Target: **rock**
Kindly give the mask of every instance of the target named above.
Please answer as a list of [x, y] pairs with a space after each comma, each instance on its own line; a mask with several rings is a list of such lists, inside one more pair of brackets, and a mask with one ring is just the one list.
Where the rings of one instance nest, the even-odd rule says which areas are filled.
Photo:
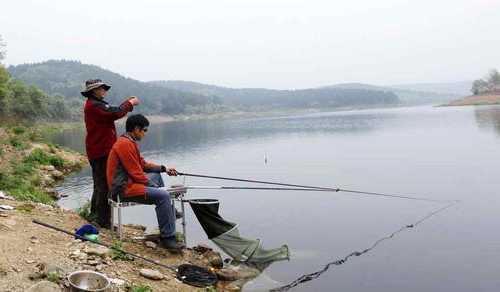
[[26, 259], [25, 261], [27, 264], [31, 264], [35, 263], [35, 261], [30, 259]]
[[213, 267], [219, 269], [223, 267], [223, 261], [221, 256], [220, 253], [219, 253], [215, 251], [208, 251], [203, 254], [203, 255], [208, 264]]
[[109, 278], [110, 282], [116, 286], [122, 286], [126, 283], [125, 280], [120, 279], [116, 278], [110, 278], [110, 280]]
[[1, 191], [0, 192], [0, 199], [12, 200], [16, 200], [12, 197], [7, 195], [5, 192]]
[[233, 283], [229, 284], [224, 287], [224, 291], [230, 292], [235, 291], [233, 292], [241, 291], [242, 288], [239, 286], [235, 284], [231, 284]]
[[126, 227], [142, 231], [145, 231], [146, 230], [146, 226], [135, 224], [126, 224], [122, 226]]
[[95, 255], [101, 257], [105, 257], [110, 251], [110, 249], [102, 246], [97, 246], [99, 247], [89, 247], [84, 251], [89, 255]]
[[28, 276], [29, 279], [33, 281], [45, 278], [47, 276], [42, 273], [38, 272], [33, 272], [35, 273], [30, 273]]
[[215, 272], [219, 280], [224, 281], [234, 281], [238, 279], [239, 279], [238, 274], [235, 270], [229, 269], [219, 269], [221, 270], [216, 270], [216, 272]]
[[92, 266], [96, 266], [100, 264], [101, 262], [99, 260], [93, 259], [89, 259], [87, 262], [88, 265]]
[[37, 207], [38, 207], [43, 210], [54, 210], [55, 208], [53, 206], [41, 203], [36, 203]]
[[54, 177], [56, 179], [62, 179], [64, 177], [64, 173], [58, 170], [55, 170], [51, 172], [52, 177]]
[[39, 240], [34, 236], [32, 236], [30, 240], [32, 244], [36, 244], [39, 243]]
[[11, 206], [7, 205], [0, 205], [0, 209], [7, 210], [14, 210], [15, 208]]
[[163, 274], [156, 270], [148, 269], [141, 269], [140, 271], [140, 275], [146, 278], [154, 280], [161, 280], [165, 278], [165, 277]]
[[26, 292], [61, 292], [61, 288], [56, 284], [52, 282], [46, 281], [41, 281], [30, 287]]
[[8, 214], [4, 213], [5, 212], [0, 212], [0, 217], [8, 217]]
[[11, 219], [6, 219], [8, 220], [4, 220], [3, 223], [8, 226], [11, 227], [15, 226], [17, 223], [16, 221]]
[[39, 167], [41, 170], [52, 171], [56, 170], [54, 166], [52, 165], [42, 165]]
[[96, 265], [95, 268], [96, 271], [102, 271], [104, 267], [104, 265]]
[[7, 225], [0, 222], [0, 231], [12, 231], [13, 229], [13, 228]]
[[151, 241], [146, 241], [145, 244], [147, 247], [154, 249], [157, 247], [157, 244]]
[[203, 244], [198, 244], [197, 246], [193, 247], [194, 248], [192, 249], [198, 253], [202, 254], [208, 251], [212, 251], [213, 249], [207, 245]]

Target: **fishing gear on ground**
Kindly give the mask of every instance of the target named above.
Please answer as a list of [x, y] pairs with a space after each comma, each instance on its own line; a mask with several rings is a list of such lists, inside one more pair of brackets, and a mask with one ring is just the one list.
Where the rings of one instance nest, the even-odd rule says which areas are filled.
[[[186, 284], [198, 287], [206, 287], [214, 285], [219, 281], [215, 273], [206, 268], [190, 264], [184, 264], [177, 266], [166, 265], [151, 259], [129, 252], [117, 247], [102, 242], [94, 241], [89, 241], [95, 244], [103, 246], [120, 252], [127, 255], [167, 269], [175, 274], [178, 279]], [[75, 233], [70, 232], [35, 219], [32, 222], [39, 225], [61, 232], [82, 240], [87, 240], [87, 238]]]

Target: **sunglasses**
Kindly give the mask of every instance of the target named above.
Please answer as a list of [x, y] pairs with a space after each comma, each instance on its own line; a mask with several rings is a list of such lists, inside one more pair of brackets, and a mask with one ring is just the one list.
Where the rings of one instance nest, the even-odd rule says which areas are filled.
[[147, 132], [148, 130], [148, 128], [147, 128], [140, 129], [144, 132]]

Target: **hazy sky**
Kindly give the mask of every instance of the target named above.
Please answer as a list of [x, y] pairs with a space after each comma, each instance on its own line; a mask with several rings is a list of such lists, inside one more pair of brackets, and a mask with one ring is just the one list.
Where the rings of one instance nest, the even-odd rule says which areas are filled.
[[454, 81], [474, 79], [483, 76], [491, 68], [500, 68], [500, 0], [364, 0], [335, 1], [269, 0], [155, 0], [72, 1], [64, 0], [1, 0], [0, 5], [0, 34], [8, 44], [6, 64], [16, 64], [54, 59], [71, 59], [101, 66], [139, 80], [180, 79], [236, 87], [302, 88], [345, 82], [361, 82], [377, 84]]

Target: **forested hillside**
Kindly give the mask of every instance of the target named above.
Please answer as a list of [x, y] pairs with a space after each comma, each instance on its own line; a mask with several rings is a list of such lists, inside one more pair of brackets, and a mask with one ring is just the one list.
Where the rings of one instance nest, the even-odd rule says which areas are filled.
[[140, 112], [151, 114], [173, 114], [217, 111], [220, 103], [216, 98], [208, 97], [188, 92], [183, 92], [162, 87], [132, 79], [99, 67], [92, 65], [83, 64], [77, 61], [53, 60], [45, 62], [32, 64], [26, 64], [15, 66], [11, 66], [7, 69], [14, 77], [30, 84], [38, 86], [43, 90], [51, 94], [58, 94], [71, 99], [84, 100], [80, 93], [85, 80], [99, 78], [111, 84], [112, 88], [109, 92], [107, 99], [113, 103], [118, 103], [128, 96], [134, 95], [140, 97], [142, 102], [141, 106], [136, 109]]
[[325, 108], [368, 106], [384, 106], [395, 105], [399, 103], [398, 97], [392, 91], [383, 91], [366, 89], [348, 88], [316, 88], [296, 90], [276, 90], [257, 88], [243, 88], [239, 89], [216, 86], [186, 81], [153, 81], [151, 83], [173, 89], [191, 92], [208, 96], [216, 96], [220, 97], [223, 103], [232, 107], [255, 108]]
[[54, 121], [71, 120], [79, 116], [78, 109], [80, 109], [81, 101], [69, 101], [59, 95], [49, 95], [34, 86], [28, 86], [22, 81], [13, 79], [4, 67], [0, 63], [0, 120], [3, 121], [12, 120], [10, 121], [21, 120], [31, 121], [42, 120]]
[[112, 87], [107, 98], [111, 103], [118, 103], [126, 97], [133, 95], [140, 97], [142, 102], [141, 106], [137, 108], [138, 112], [149, 114], [163, 114], [174, 115], [178, 114], [211, 113], [230, 111], [254, 111], [288, 109], [316, 108], [365, 107], [398, 105], [400, 101], [393, 92], [358, 88], [319, 88], [295, 90], [247, 89], [235, 89], [184, 81], [167, 81], [145, 82], [135, 80], [96, 66], [83, 64], [77, 61], [66, 61], [49, 61], [41, 63], [12, 66], [8, 68], [12, 76], [29, 84], [35, 85], [50, 94], [64, 96], [71, 105], [81, 105], [84, 98], [80, 96], [83, 82], [88, 79], [98, 78], [110, 83]]

